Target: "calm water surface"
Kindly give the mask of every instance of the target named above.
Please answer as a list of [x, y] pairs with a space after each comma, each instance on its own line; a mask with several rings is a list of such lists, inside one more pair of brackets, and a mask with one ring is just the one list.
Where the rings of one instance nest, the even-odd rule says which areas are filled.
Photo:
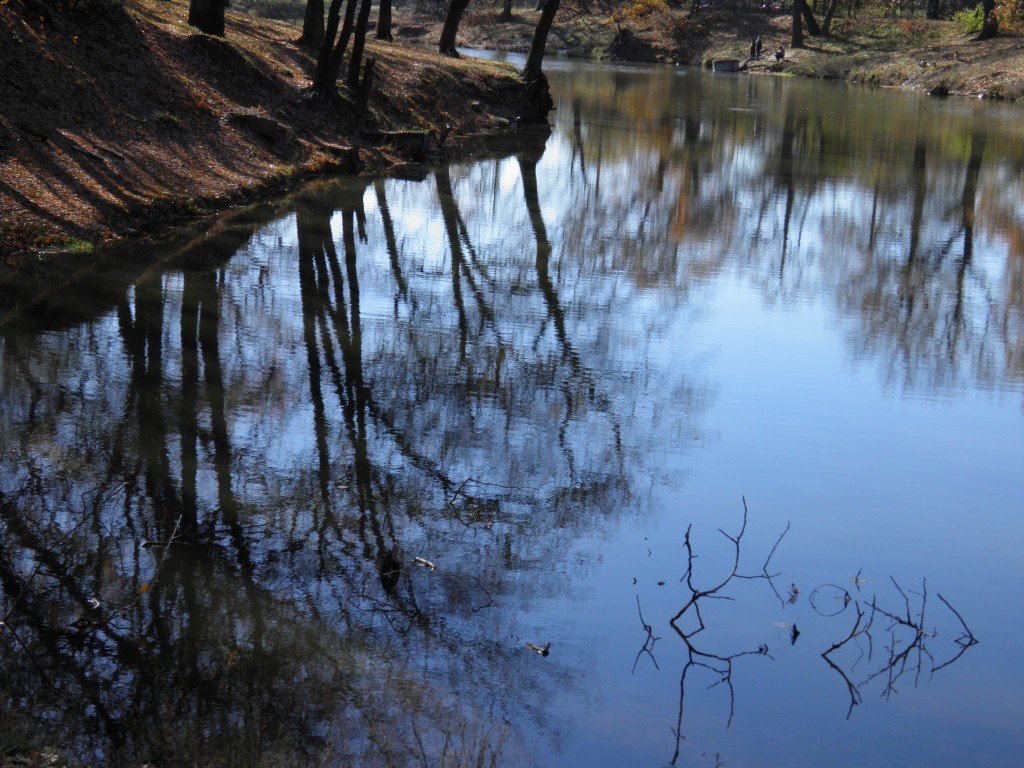
[[83, 764], [472, 765], [480, 753], [511, 766], [1004, 766], [1024, 764], [1024, 605], [1024, 123], [1020, 109], [770, 79], [552, 63], [555, 131], [544, 144], [407, 178], [316, 183], [286, 202], [235, 213], [162, 245], [2, 269], [0, 295], [0, 753], [52, 743]]

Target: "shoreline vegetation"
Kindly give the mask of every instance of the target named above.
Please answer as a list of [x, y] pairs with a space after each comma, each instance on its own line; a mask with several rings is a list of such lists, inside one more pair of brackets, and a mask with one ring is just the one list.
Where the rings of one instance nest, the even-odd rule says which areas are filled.
[[[541, 14], [532, 6], [464, 5], [449, 56], [435, 52], [447, 21], [444, 3], [406, 2], [393, 9], [392, 42], [367, 33], [365, 59], [374, 61], [366, 90], [341, 87], [336, 99], [316, 99], [317, 56], [301, 44], [303, 0], [235, 0], [226, 15], [225, 37], [204, 34], [188, 24], [189, 0], [61, 0], [69, 9], [58, 17], [31, 11], [44, 0], [5, 0], [0, 13], [0, 255], [80, 252], [288, 190], [301, 179], [330, 173], [385, 172], [409, 163], [472, 154], [497, 137], [514, 140], [531, 95], [522, 75], [509, 65], [457, 55], [457, 47], [528, 52]], [[828, 36], [804, 35], [804, 48], [791, 48], [792, 17], [771, 6], [767, 12], [667, 6], [660, 0], [635, 0], [627, 4], [597, 0], [589, 6], [564, 5], [547, 38], [547, 55], [699, 65], [721, 58], [737, 59], [745, 72], [825, 78], [944, 94], [1024, 101], [1024, 39], [1012, 28], [987, 41], [966, 26], [964, 12], [952, 20], [931, 20], [872, 7], [834, 16]], [[761, 35], [764, 52], [758, 60], [747, 60], [750, 40]], [[781, 45], [786, 53], [780, 62], [772, 54]]]

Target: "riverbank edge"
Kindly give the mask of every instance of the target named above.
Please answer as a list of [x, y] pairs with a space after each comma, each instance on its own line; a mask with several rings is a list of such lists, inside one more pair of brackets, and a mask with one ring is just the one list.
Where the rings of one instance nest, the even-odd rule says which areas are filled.
[[[293, 25], [229, 14], [226, 39], [209, 38], [186, 26], [187, 0], [132, 0], [122, 6], [106, 6], [97, 16], [69, 15], [53, 26], [19, 17], [16, 4], [0, 5], [0, 77], [13, 86], [0, 93], [0, 256], [10, 263], [27, 254], [45, 256], [92, 252], [96, 247], [162, 235], [172, 228], [217, 213], [286, 194], [307, 180], [339, 174], [385, 175], [429, 159], [455, 160], [488, 153], [521, 140], [515, 119], [521, 107], [522, 80], [513, 68], [499, 63], [444, 57], [408, 44], [367, 40], [367, 56], [376, 59], [375, 85], [367, 105], [357, 105], [342, 94], [335, 105], [315, 105], [307, 92], [314, 59], [294, 41], [298, 31]], [[99, 76], [107, 71], [133, 73], [116, 79]]]
[[[933, 21], [918, 18], [894, 19], [864, 13], [859, 17], [834, 19], [831, 36], [810, 36], [805, 30], [805, 48], [790, 49], [791, 19], [787, 13], [770, 16], [755, 12], [706, 11], [693, 17], [686, 11], [670, 10], [627, 21], [618, 27], [607, 19], [579, 18], [556, 20], [549, 43], [549, 53], [570, 58], [637, 63], [685, 64], [710, 68], [715, 59], [736, 59], [741, 72], [828, 80], [930, 94], [1024, 103], [1024, 37], [1005, 35], [981, 42], [952, 20]], [[483, 12], [469, 15], [460, 34], [460, 43], [467, 48], [527, 52], [532, 14], [517, 9], [511, 22], [499, 23]], [[425, 42], [439, 35], [440, 25], [418, 15], [405, 16], [397, 34]], [[751, 40], [761, 35], [764, 53], [758, 61], [748, 60]], [[778, 62], [773, 54], [781, 45], [785, 58]]]

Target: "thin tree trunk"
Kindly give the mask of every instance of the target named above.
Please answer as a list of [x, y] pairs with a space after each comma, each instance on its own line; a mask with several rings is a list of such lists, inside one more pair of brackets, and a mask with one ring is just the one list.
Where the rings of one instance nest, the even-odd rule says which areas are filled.
[[319, 50], [323, 43], [324, 35], [324, 5], [323, 0], [307, 0], [303, 24], [303, 32], [298, 41], [300, 45], [313, 50]]
[[940, 0], [928, 0], [926, 7], [926, 18], [930, 20], [938, 20], [940, 17]]
[[457, 57], [456, 38], [461, 19], [469, 5], [469, 0], [450, 0], [448, 7], [445, 21], [439, 41], [439, 51], [443, 54]]
[[512, 0], [504, 0], [502, 13], [497, 17], [497, 21], [502, 22], [510, 21], [513, 17], [513, 4]]
[[356, 25], [347, 81], [347, 85], [354, 94], [359, 87], [360, 70], [364, 48], [369, 16], [371, 9], [371, 0], [361, 0], [358, 19]]
[[347, 0], [345, 16], [340, 35], [335, 46], [334, 41], [338, 26], [341, 0], [332, 0], [328, 15], [327, 30], [318, 61], [317, 71], [313, 89], [320, 98], [327, 98], [331, 96], [340, 73], [343, 57], [351, 36], [357, 0]]
[[982, 28], [975, 40], [986, 40], [994, 38], [997, 33], [997, 23], [993, 13], [995, 5], [994, 0], [982, 0], [982, 5], [984, 13], [984, 18]]
[[792, 24], [791, 47], [795, 49], [804, 47], [803, 40], [803, 35], [801, 15], [801, 0], [792, 0]]
[[546, 46], [546, 42], [556, 14], [559, 8], [561, 0], [547, 0], [535, 31], [530, 51], [523, 72], [524, 78], [528, 83], [542, 77], [542, 63]]
[[823, 36], [830, 36], [830, 28], [834, 14], [838, 7], [838, 0], [829, 0], [828, 4], [826, 8], [821, 27]]
[[393, 41], [392, 32], [392, 0], [379, 0], [379, 11], [376, 38], [380, 40], [389, 41]]
[[806, 0], [795, 0], [800, 4], [801, 13], [806, 24], [808, 33], [815, 36], [820, 36], [822, 33], [821, 29], [814, 17], [813, 13]]
[[225, 11], [225, 0], [190, 0], [188, 23], [206, 34], [222, 37], [225, 35], [225, 25], [224, 21]]

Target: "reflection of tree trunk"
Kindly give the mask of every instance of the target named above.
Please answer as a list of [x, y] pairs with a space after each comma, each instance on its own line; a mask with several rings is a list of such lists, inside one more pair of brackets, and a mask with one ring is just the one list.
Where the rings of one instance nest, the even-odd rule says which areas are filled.
[[241, 527], [238, 504], [233, 492], [232, 473], [233, 459], [225, 403], [225, 388], [219, 355], [220, 302], [216, 271], [205, 270], [195, 274], [200, 302], [199, 319], [199, 336], [207, 399], [210, 407], [211, 433], [214, 449], [214, 461], [217, 486], [219, 512], [230, 531], [238, 551], [239, 562], [246, 574], [251, 573], [248, 546]]
[[869, 253], [873, 254], [874, 252], [876, 241], [877, 217], [878, 205], [880, 194], [880, 183], [877, 179], [873, 189], [871, 214], [870, 218], [868, 248]]
[[401, 270], [393, 221], [391, 215], [385, 192], [385, 185], [381, 179], [374, 182], [374, 187], [385, 235], [385, 240], [392, 270], [398, 290], [396, 298], [396, 312], [398, 297], [405, 298], [409, 292]]
[[167, 450], [167, 427], [161, 407], [160, 393], [163, 382], [162, 369], [162, 344], [164, 301], [161, 276], [157, 275], [140, 281], [135, 287], [134, 320], [126, 298], [121, 300], [118, 309], [120, 331], [131, 363], [130, 396], [135, 402], [139, 438], [139, 457], [148, 494], [153, 501], [157, 532], [160, 537], [169, 537], [180, 512], [180, 502], [171, 479], [170, 462]]
[[[347, 420], [353, 452], [357, 499], [360, 511], [359, 531], [367, 556], [373, 556], [382, 588], [386, 594], [393, 596], [401, 573], [400, 561], [393, 549], [386, 544], [381, 526], [374, 480], [374, 470], [369, 454], [367, 419], [369, 412], [369, 393], [363, 377], [362, 363], [360, 301], [355, 234], [355, 218], [361, 212], [362, 196], [358, 195], [351, 206], [343, 209], [343, 237], [349, 293], [349, 345], [343, 356], [346, 362], [346, 378], [349, 389], [349, 404]], [[373, 550], [367, 537], [367, 525], [373, 536]]]
[[452, 257], [451, 271], [453, 296], [457, 308], [460, 337], [460, 361], [465, 361], [468, 336], [468, 325], [461, 284], [464, 260], [461, 241], [458, 231], [458, 214], [447, 166], [443, 166], [435, 175], [441, 212]]
[[582, 134], [581, 100], [576, 96], [572, 101], [573, 127], [573, 159], [574, 161], [578, 152], [579, 157], [580, 169], [584, 176], [584, 181], [586, 181], [586, 174], [583, 139]]
[[787, 108], [785, 115], [785, 120], [781, 138], [779, 169], [779, 175], [786, 188], [786, 198], [784, 218], [782, 252], [780, 263], [779, 276], [781, 281], [784, 272], [788, 246], [788, 238], [795, 197], [793, 159], [794, 127], [794, 115], [791, 108]]
[[318, 459], [318, 483], [322, 501], [326, 503], [329, 495], [330, 460], [327, 439], [327, 423], [322, 388], [322, 372], [319, 352], [317, 347], [315, 323], [321, 308], [315, 262], [322, 254], [325, 242], [332, 239], [330, 219], [331, 210], [317, 211], [299, 208], [296, 219], [298, 234], [299, 258], [299, 282], [303, 319], [303, 336], [306, 349], [308, 371], [313, 409], [314, 433]]
[[526, 203], [536, 243], [536, 274], [549, 315], [554, 324], [556, 336], [562, 348], [564, 357], [569, 361], [574, 374], [579, 374], [581, 365], [579, 358], [572, 346], [567, 333], [564, 314], [559, 302], [558, 295], [549, 275], [551, 248], [540, 207], [536, 174], [536, 161], [521, 155], [518, 158], [522, 178]]
[[908, 261], [913, 262], [917, 257], [926, 192], [926, 145], [922, 139], [918, 139], [915, 145], [913, 165], [914, 191]]
[[181, 401], [179, 405], [179, 426], [181, 445], [181, 498], [183, 530], [194, 530], [198, 522], [197, 478], [198, 464], [198, 393], [199, 371], [198, 346], [198, 302], [194, 275], [186, 271], [183, 277], [183, 289], [180, 324], [180, 340], [182, 351], [181, 374]]
[[962, 206], [962, 224], [964, 235], [963, 250], [957, 271], [956, 296], [953, 313], [953, 335], [950, 342], [952, 347], [956, 343], [963, 321], [963, 306], [965, 277], [973, 256], [973, 239], [978, 181], [986, 140], [985, 135], [973, 134], [971, 138], [971, 149], [966, 170], [961, 202]]

